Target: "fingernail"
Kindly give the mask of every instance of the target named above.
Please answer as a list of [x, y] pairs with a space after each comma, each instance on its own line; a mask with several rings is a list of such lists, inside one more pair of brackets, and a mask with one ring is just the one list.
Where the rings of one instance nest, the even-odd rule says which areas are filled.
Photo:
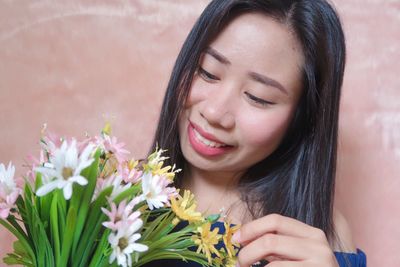
[[236, 232], [232, 237], [232, 242], [236, 243], [240, 243], [240, 230]]
[[239, 263], [236, 263], [235, 267], [240, 267]]

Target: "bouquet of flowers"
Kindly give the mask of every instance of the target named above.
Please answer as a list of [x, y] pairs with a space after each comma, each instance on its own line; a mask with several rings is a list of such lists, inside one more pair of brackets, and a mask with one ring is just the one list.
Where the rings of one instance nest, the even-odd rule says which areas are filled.
[[10, 163], [7, 167], [0, 163], [0, 223], [17, 238], [13, 245], [14, 250], [3, 259], [7, 265], [72, 267], [123, 266], [141, 266], [153, 260], [166, 259], [178, 259], [195, 261], [204, 266], [235, 266], [235, 255], [237, 251], [237, 245], [232, 243], [231, 238], [237, 227], [232, 227], [228, 221], [224, 221], [225, 233], [220, 235], [218, 228], [211, 225], [220, 218], [220, 214], [205, 217], [196, 210], [196, 202], [192, 193], [186, 190], [181, 194], [173, 185], [175, 175], [179, 170], [172, 166], [164, 166], [165, 155], [163, 149], [158, 149], [145, 160], [141, 161], [128, 158], [129, 153], [117, 139], [111, 136], [110, 127], [107, 123], [100, 136], [91, 137], [87, 136], [79, 142], [74, 138], [61, 138], [47, 132], [45, 128], [42, 132], [40, 157], [37, 159], [32, 156], [27, 175], [19, 179], [15, 178], [15, 167]]

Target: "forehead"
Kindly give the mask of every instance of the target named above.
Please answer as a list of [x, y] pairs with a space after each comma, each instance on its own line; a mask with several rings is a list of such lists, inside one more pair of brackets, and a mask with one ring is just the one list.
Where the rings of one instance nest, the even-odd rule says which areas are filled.
[[266, 15], [259, 13], [246, 13], [236, 17], [227, 24], [216, 37], [212, 43], [213, 44], [220, 44], [226, 41], [230, 42], [230, 46], [234, 49], [249, 49], [253, 48], [255, 52], [273, 52], [282, 54], [289, 53], [293, 56], [296, 56], [296, 59], [301, 59], [302, 53], [301, 46], [291, 28], [286, 24], [279, 22], [275, 19]]
[[228, 23], [210, 44], [210, 46], [218, 51], [226, 57], [234, 68], [241, 68], [244, 70], [258, 72], [265, 75], [272, 76], [290, 88], [298, 87], [301, 79], [301, 71], [304, 60], [301, 46], [297, 39], [289, 27], [285, 24], [281, 23], [274, 19], [263, 14], [257, 13], [247, 13], [238, 16]]

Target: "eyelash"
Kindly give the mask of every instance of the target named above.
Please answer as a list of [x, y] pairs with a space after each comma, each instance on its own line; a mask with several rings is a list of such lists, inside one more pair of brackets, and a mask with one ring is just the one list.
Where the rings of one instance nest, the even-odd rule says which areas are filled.
[[[202, 68], [200, 67], [198, 67], [198, 71], [201, 77], [207, 81], [212, 82], [220, 80], [217, 76], [213, 75]], [[245, 92], [245, 94], [248, 98], [254, 102], [263, 106], [274, 105], [275, 103], [264, 100], [253, 95], [247, 92]]]
[[263, 106], [274, 105], [275, 103], [261, 99], [247, 92], [245, 92], [245, 94], [248, 98], [256, 103], [261, 105]]
[[202, 68], [200, 67], [198, 67], [198, 71], [201, 77], [207, 81], [216, 81], [221, 80], [218, 77], [213, 75]]

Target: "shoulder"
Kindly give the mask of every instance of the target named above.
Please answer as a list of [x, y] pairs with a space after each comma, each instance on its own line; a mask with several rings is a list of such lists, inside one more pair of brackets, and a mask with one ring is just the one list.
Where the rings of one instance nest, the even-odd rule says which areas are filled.
[[356, 253], [357, 250], [352, 238], [351, 230], [350, 226], [347, 221], [343, 214], [338, 210], [335, 207], [333, 214], [333, 221], [335, 230], [337, 234], [337, 236], [339, 240], [335, 242], [332, 246], [334, 251], [342, 252], [355, 253]]

